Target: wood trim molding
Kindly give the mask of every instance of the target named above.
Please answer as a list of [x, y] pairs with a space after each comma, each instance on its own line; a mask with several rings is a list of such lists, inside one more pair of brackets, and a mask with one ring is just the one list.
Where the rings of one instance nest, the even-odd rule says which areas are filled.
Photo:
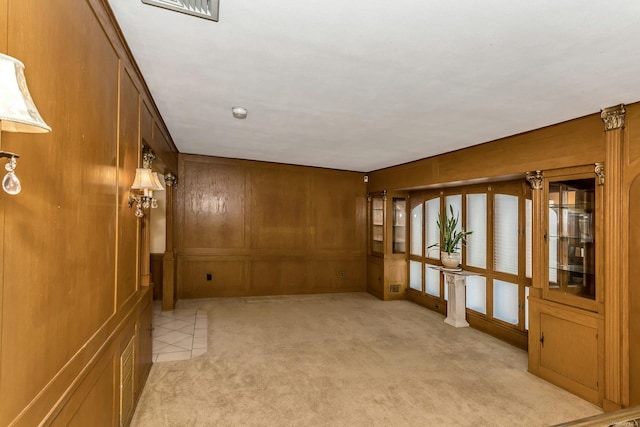
[[622, 222], [623, 218], [620, 200], [622, 200], [623, 152], [625, 108], [623, 104], [602, 110], [601, 117], [605, 125], [604, 139], [605, 147], [606, 185], [604, 189], [604, 235], [610, 237], [605, 239], [604, 252], [604, 293], [605, 315], [605, 400], [614, 403], [624, 405], [622, 394], [624, 378], [628, 378], [628, 372], [624, 373], [622, 369], [623, 347], [622, 321], [624, 308], [622, 295], [626, 295], [625, 290], [626, 286], [622, 281], [622, 270], [624, 266], [622, 247], [619, 239], [612, 236], [622, 236]]

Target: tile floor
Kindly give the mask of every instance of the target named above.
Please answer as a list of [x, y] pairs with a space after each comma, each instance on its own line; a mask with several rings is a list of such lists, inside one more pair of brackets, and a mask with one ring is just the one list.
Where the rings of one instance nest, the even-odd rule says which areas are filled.
[[194, 309], [180, 309], [162, 312], [160, 301], [154, 301], [153, 312], [153, 326], [152, 359], [154, 363], [170, 361], [187, 360], [205, 353], [207, 349], [208, 316], [206, 311]]

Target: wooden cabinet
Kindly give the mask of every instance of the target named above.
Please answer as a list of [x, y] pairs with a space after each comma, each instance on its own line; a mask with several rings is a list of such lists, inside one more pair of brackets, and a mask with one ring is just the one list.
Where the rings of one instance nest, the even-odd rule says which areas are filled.
[[377, 256], [384, 256], [384, 245], [385, 241], [384, 237], [386, 193], [384, 192], [370, 196], [370, 253]]
[[531, 372], [600, 406], [603, 400], [603, 381], [604, 325], [602, 265], [602, 188], [592, 166], [546, 171], [539, 175], [539, 185], [534, 191], [534, 237], [543, 257], [543, 262], [534, 263], [538, 268], [534, 270], [534, 287], [530, 290], [529, 368]]
[[592, 172], [585, 175], [563, 176], [549, 178], [545, 187], [545, 196], [547, 218], [546, 225], [547, 261], [548, 267], [544, 290], [544, 298], [596, 311], [596, 294], [599, 290], [596, 269], [596, 245], [598, 241], [596, 234], [596, 226], [601, 220], [601, 215], [596, 208], [596, 193], [600, 192], [601, 187], [596, 185], [596, 179]]
[[407, 203], [406, 198], [392, 198], [392, 253], [397, 254], [405, 254], [406, 252], [407, 229], [406, 224], [406, 209]]
[[402, 193], [389, 194], [385, 191], [368, 195], [369, 250], [367, 276], [367, 291], [383, 300], [404, 299], [407, 285], [407, 271], [406, 248], [407, 235], [406, 218], [406, 194]]
[[602, 405], [603, 389], [603, 317], [599, 314], [541, 299], [530, 299], [529, 359], [529, 371], [595, 404]]

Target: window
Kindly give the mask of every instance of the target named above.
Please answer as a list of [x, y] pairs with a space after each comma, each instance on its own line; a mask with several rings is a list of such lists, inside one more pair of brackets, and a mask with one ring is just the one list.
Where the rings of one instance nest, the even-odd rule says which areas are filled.
[[412, 208], [411, 213], [411, 237], [410, 235], [411, 248], [410, 253], [414, 255], [422, 255], [423, 229], [423, 205], [421, 202], [420, 204]]
[[466, 230], [472, 231], [472, 234], [468, 235], [466, 248], [467, 258], [467, 265], [480, 268], [486, 268], [486, 259], [487, 237], [486, 233], [487, 225], [487, 197], [486, 193], [479, 193], [475, 194], [467, 194], [467, 207], [468, 211], [466, 225]]
[[432, 307], [439, 301], [447, 301], [448, 293], [441, 273], [429, 266], [440, 265], [439, 256], [440, 248], [431, 246], [440, 243], [440, 234], [436, 223], [439, 215], [443, 218], [450, 205], [461, 220], [457, 226], [473, 233], [467, 237], [467, 243], [461, 250], [463, 268], [478, 275], [466, 277], [466, 308], [478, 319], [494, 324], [502, 330], [507, 329], [522, 334], [528, 330], [527, 302], [528, 288], [531, 284], [532, 268], [532, 214], [531, 191], [524, 181], [510, 181], [486, 185], [450, 188], [445, 191], [422, 191], [411, 193], [410, 250], [409, 259], [410, 295], [418, 295], [433, 302], [425, 305]]
[[428, 258], [439, 260], [440, 252], [438, 248], [433, 246], [440, 243], [440, 233], [436, 223], [438, 216], [440, 213], [440, 197], [427, 200], [425, 204], [426, 206], [426, 216], [425, 220], [426, 228], [426, 247], [425, 252]]
[[494, 207], [494, 270], [512, 274], [518, 274], [518, 197], [516, 196], [501, 194], [495, 194]]
[[410, 288], [415, 289], [422, 292], [422, 263], [414, 261], [410, 261]]

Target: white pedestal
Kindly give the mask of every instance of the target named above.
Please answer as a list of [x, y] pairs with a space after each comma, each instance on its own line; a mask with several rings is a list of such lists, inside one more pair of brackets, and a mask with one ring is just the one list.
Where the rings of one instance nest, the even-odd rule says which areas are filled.
[[446, 285], [448, 286], [447, 318], [443, 322], [455, 327], [467, 327], [470, 325], [466, 320], [466, 275], [443, 271]]

